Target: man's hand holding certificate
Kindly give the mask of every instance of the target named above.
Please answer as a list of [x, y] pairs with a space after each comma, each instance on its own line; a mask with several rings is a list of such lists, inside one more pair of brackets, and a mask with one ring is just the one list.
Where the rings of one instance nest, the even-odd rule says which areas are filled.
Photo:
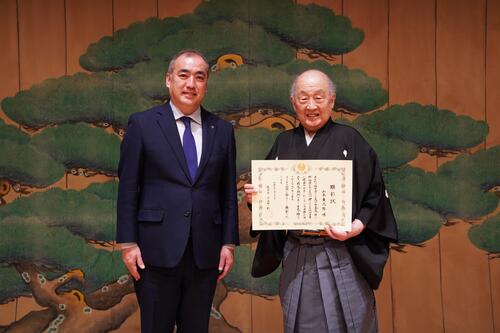
[[253, 160], [252, 165], [252, 181], [255, 192], [252, 199], [252, 230], [273, 230], [284, 229], [288, 230], [311, 229], [323, 230], [327, 224], [338, 230], [350, 231], [352, 223], [352, 161], [348, 160]]

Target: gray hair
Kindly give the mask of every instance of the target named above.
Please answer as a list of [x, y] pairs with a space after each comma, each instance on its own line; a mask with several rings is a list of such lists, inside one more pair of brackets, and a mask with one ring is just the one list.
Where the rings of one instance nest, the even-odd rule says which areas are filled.
[[332, 95], [336, 93], [336, 86], [327, 74], [319, 70], [313, 69], [315, 70], [307, 70], [296, 76], [293, 81], [290, 90], [290, 96], [295, 97], [296, 97], [296, 84], [299, 78], [305, 73], [309, 71], [316, 71], [322, 74], [323, 74], [327, 81], [328, 85], [328, 92]]
[[175, 61], [180, 57], [184, 55], [194, 55], [198, 56], [203, 59], [203, 60], [207, 66], [207, 74], [208, 76], [209, 68], [209, 64], [205, 56], [198, 51], [194, 49], [186, 49], [180, 51], [171, 58], [173, 59], [170, 60], [167, 73], [170, 74], [172, 73]]

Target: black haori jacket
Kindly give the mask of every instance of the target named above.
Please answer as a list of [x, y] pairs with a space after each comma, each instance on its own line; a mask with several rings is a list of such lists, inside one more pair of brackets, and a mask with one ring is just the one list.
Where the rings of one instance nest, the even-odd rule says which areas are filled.
[[[361, 234], [346, 241], [347, 247], [356, 267], [373, 289], [377, 289], [382, 279], [383, 271], [389, 252], [389, 242], [397, 242], [397, 228], [394, 216], [385, 187], [377, 157], [373, 149], [357, 131], [349, 126], [330, 121], [317, 132], [309, 146], [306, 145], [304, 130], [302, 126], [280, 133], [266, 159], [311, 160], [353, 160], [353, 185], [352, 218], [361, 220], [366, 226]], [[280, 264], [283, 257], [283, 249], [286, 238], [286, 232], [281, 231], [261, 231], [252, 268], [252, 276], [261, 277], [272, 273]], [[258, 232], [251, 231], [252, 236], [256, 236]]]

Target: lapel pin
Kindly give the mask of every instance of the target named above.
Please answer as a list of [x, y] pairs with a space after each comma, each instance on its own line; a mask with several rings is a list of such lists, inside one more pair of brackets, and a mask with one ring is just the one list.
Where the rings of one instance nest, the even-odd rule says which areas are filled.
[[211, 125], [210, 128], [213, 129], [216, 127], [213, 125]]
[[348, 152], [346, 152], [348, 151], [344, 149], [343, 152], [344, 157], [347, 157]]

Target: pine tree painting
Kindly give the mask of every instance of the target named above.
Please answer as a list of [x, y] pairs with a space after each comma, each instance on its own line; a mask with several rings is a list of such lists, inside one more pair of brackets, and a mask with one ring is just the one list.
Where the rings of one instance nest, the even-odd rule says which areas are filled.
[[[194, 48], [206, 55], [211, 67], [209, 91], [203, 106], [234, 124], [237, 141], [237, 163], [240, 212], [240, 237], [245, 245], [256, 241], [249, 236], [250, 214], [243, 199], [242, 185], [249, 179], [250, 159], [263, 159], [279, 132], [297, 125], [289, 100], [289, 88], [294, 76], [306, 69], [315, 68], [326, 72], [337, 85], [337, 99], [334, 111], [334, 118], [356, 128], [377, 151], [400, 231], [400, 245], [394, 248], [403, 252], [405, 246], [421, 245], [438, 234], [440, 229], [464, 221], [470, 223], [469, 241], [494, 259], [500, 252], [500, 215], [493, 214], [498, 209], [500, 189], [500, 147], [480, 148], [489, 132], [488, 123], [416, 101], [387, 107], [388, 94], [379, 81], [363, 71], [333, 62], [334, 58], [353, 51], [365, 40], [363, 31], [352, 26], [350, 19], [315, 4], [301, 5], [289, 0], [254, 0], [249, 7], [234, 0], [211, 0], [200, 4], [193, 12], [179, 17], [151, 18], [131, 25], [91, 44], [80, 58], [80, 65], [89, 71], [46, 80], [1, 101], [2, 109], [19, 127], [0, 122], [0, 304], [24, 295], [31, 295], [43, 309], [31, 312], [0, 331], [17, 328], [35, 332], [106, 332], [117, 328], [137, 309], [132, 282], [114, 246], [117, 169], [120, 142], [125, 132], [128, 116], [168, 100], [164, 77], [170, 58], [181, 49]], [[228, 290], [261, 295], [275, 295], [277, 291], [277, 273], [262, 279], [252, 279], [249, 273], [253, 251], [248, 245], [236, 250], [236, 264], [228, 278], [218, 287], [212, 311], [211, 326], [214, 332], [239, 332], [226, 322], [219, 308]], [[421, 154], [451, 158], [435, 172], [428, 172], [408, 164]], [[81, 190], [58, 188], [53, 185], [69, 175], [101, 180]], [[315, 25], [303, 25], [314, 17]]]

